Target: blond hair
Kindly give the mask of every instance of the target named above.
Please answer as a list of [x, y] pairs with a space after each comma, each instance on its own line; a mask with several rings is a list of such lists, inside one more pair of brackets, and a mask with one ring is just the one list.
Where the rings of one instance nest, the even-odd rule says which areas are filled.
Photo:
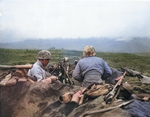
[[83, 52], [83, 56], [86, 57], [91, 56], [95, 56], [96, 54], [95, 50], [93, 46], [87, 45], [89, 46], [84, 47]]

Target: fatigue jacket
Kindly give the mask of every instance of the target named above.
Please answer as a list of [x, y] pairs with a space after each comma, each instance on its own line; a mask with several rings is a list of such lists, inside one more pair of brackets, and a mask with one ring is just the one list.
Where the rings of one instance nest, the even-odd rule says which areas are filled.
[[33, 76], [37, 78], [37, 82], [39, 82], [41, 80], [46, 79], [46, 78], [51, 76], [51, 74], [47, 72], [42, 68], [44, 68], [42, 64], [38, 59], [37, 61], [33, 66], [30, 70], [29, 68], [28, 74], [29, 76]]
[[80, 60], [79, 61], [76, 66], [74, 72], [73, 70], [73, 74], [72, 74], [74, 79], [79, 81], [82, 82], [82, 86], [87, 86], [95, 82], [101, 83], [102, 81], [101, 76], [102, 78], [102, 75], [106, 77], [107, 77], [112, 74], [112, 72], [107, 63], [101, 58], [93, 56], [89, 56], [91, 57], [86, 57]]

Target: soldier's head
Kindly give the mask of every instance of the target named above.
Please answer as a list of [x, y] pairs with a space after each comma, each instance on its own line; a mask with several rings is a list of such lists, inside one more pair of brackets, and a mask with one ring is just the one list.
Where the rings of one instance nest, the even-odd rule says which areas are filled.
[[43, 65], [43, 66], [47, 66], [47, 64], [48, 64], [50, 59], [53, 59], [51, 57], [51, 53], [49, 51], [45, 50], [41, 50], [38, 54], [37, 58], [40, 60]]
[[122, 83], [122, 86], [118, 95], [117, 98], [124, 99], [130, 99], [132, 94], [132, 88], [130, 84], [126, 83]]
[[87, 45], [89, 46], [85, 46], [83, 50], [83, 56], [86, 57], [91, 56], [95, 56], [96, 54], [95, 50], [93, 46]]
[[68, 62], [69, 60], [69, 58], [68, 57], [64, 57], [64, 62]]

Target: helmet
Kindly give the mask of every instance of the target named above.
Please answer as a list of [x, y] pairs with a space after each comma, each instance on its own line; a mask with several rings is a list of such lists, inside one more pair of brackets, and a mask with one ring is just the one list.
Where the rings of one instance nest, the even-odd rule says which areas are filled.
[[117, 98], [122, 99], [130, 99], [132, 94], [132, 88], [130, 84], [126, 83], [122, 83], [122, 86], [118, 95]]
[[51, 53], [49, 51], [45, 50], [42, 50], [38, 53], [38, 57], [36, 58], [41, 59], [53, 59], [51, 57]]
[[74, 62], [75, 66], [78, 62], [78, 60], [75, 60]]
[[132, 93], [132, 89], [131, 85], [127, 83], [123, 83], [123, 88], [125, 88], [131, 95]]
[[64, 61], [67, 62], [69, 61], [69, 58], [68, 57], [64, 57]]
[[95, 56], [96, 54], [95, 50], [93, 46], [89, 46], [89, 45], [85, 47], [84, 47], [83, 51], [83, 55], [84, 57], [91, 56]]

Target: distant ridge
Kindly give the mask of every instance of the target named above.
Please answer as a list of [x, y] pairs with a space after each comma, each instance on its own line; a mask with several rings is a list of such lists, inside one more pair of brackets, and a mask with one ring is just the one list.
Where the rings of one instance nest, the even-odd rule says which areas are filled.
[[84, 39], [80, 38], [76, 39], [64, 39], [60, 38], [50, 39], [37, 39], [39, 40], [32, 39], [28, 39], [24, 41], [9, 43], [0, 43], [0, 48], [18, 49], [47, 49], [54, 48], [59, 49], [76, 50], [80, 50], [82, 51], [84, 46], [89, 45], [91, 45], [95, 47], [96, 51], [103, 52], [113, 52], [130, 53], [137, 53], [146, 52], [150, 52], [150, 38], [144, 37], [143, 38], [139, 37], [135, 37], [127, 41], [121, 39], [99, 38], [90, 38]]

